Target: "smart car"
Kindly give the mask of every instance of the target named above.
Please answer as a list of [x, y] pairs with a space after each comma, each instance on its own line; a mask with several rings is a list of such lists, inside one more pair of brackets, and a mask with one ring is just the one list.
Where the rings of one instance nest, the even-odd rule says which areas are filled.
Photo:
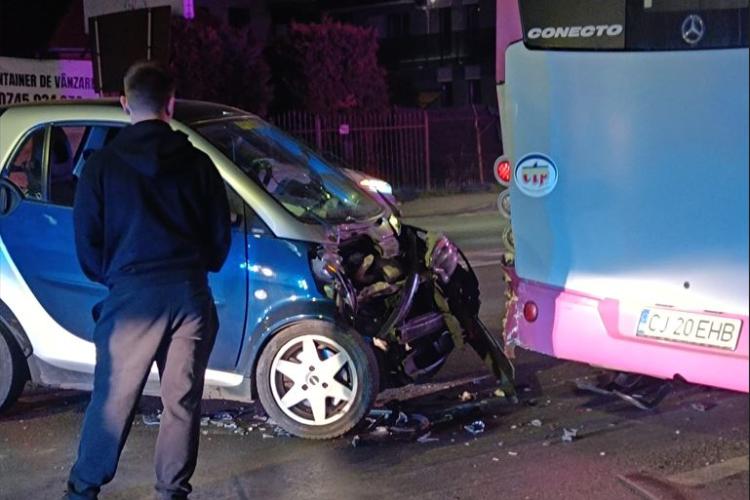
[[[445, 238], [402, 224], [387, 204], [380, 204], [338, 168], [331, 165], [307, 147], [250, 113], [223, 105], [178, 100], [171, 125], [211, 158], [225, 181], [232, 214], [232, 240], [230, 254], [220, 273], [209, 275], [221, 326], [207, 370], [205, 397], [241, 401], [259, 399], [269, 415], [287, 431], [301, 437], [322, 439], [342, 435], [366, 415], [380, 389], [430, 377], [440, 368], [460, 335], [482, 328], [475, 316], [479, 309], [477, 279], [458, 249]], [[88, 156], [111, 141], [129, 121], [116, 101], [98, 100], [19, 105], [0, 109], [0, 410], [14, 403], [28, 380], [40, 386], [90, 390], [95, 362], [91, 308], [107, 294], [107, 289], [85, 278], [75, 256], [72, 215], [76, 184]], [[143, 393], [158, 395], [158, 374], [155, 367]]]

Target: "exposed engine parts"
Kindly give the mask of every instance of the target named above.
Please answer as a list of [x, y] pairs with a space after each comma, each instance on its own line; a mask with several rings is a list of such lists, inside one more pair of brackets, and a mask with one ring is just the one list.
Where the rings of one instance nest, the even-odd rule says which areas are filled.
[[478, 317], [480, 303], [478, 281], [470, 265], [458, 248], [445, 236], [398, 224], [398, 231], [357, 233], [353, 231], [343, 236], [336, 246], [321, 248], [313, 262], [313, 269], [317, 277], [325, 281], [325, 293], [336, 302], [341, 317], [350, 323], [363, 336], [371, 339], [384, 376], [383, 387], [391, 387], [425, 379], [435, 374], [442, 366], [454, 347], [470, 344], [484, 360], [508, 395], [513, 396], [513, 368], [505, 355], [502, 343], [490, 334]]

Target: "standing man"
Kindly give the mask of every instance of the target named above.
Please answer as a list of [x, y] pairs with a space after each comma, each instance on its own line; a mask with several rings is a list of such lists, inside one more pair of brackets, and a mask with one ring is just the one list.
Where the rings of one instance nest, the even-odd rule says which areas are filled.
[[168, 124], [174, 109], [174, 80], [164, 69], [152, 62], [133, 64], [124, 77], [123, 109], [130, 115], [132, 125], [122, 129], [113, 141], [87, 161], [77, 188], [74, 207], [75, 235], [78, 259], [87, 277], [110, 288], [107, 298], [94, 308], [96, 363], [93, 394], [85, 415], [78, 457], [68, 480], [68, 499], [96, 498], [101, 487], [114, 477], [121, 452], [130, 429], [138, 401], [154, 360], [159, 368], [163, 409], [155, 453], [156, 489], [161, 498], [185, 499], [191, 490], [189, 482], [196, 466], [199, 436], [200, 410], [205, 371], [218, 327], [215, 305], [207, 281], [207, 272], [218, 272], [226, 259], [230, 243], [230, 215], [223, 181], [208, 156], [193, 147], [184, 133], [173, 131]]

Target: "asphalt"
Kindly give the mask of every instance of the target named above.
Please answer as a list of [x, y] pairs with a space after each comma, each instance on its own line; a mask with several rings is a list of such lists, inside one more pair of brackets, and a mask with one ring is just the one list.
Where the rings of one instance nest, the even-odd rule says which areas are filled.
[[[443, 370], [429, 383], [386, 392], [378, 401], [412, 414], [430, 415], [435, 423], [461, 403], [459, 396], [465, 393], [487, 403], [441, 423], [434, 424], [426, 443], [392, 436], [380, 441], [361, 439], [357, 448], [352, 445], [354, 434], [327, 442], [311, 442], [276, 434], [258, 406], [215, 401], [205, 404], [206, 416], [225, 409], [240, 414], [236, 420], [244, 432], [208, 424], [204, 426], [193, 499], [373, 499], [377, 498], [460, 499], [580, 499], [739, 499], [748, 497], [748, 421], [750, 414], [748, 395], [678, 383], [655, 411], [640, 411], [616, 397], [596, 395], [576, 389], [575, 380], [584, 379], [594, 382], [604, 371], [519, 350], [516, 364], [521, 402], [511, 406], [490, 398], [493, 388], [479, 359], [469, 350], [455, 352]], [[0, 417], [0, 499], [60, 498], [67, 473], [74, 458], [81, 421], [88, 395], [70, 391], [29, 390], [15, 407]], [[404, 221], [444, 232], [464, 248], [478, 267], [483, 301], [481, 316], [490, 329], [497, 333], [502, 312], [502, 285], [499, 266], [483, 256], [499, 253], [499, 233], [504, 224], [493, 210], [471, 202], [478, 209], [472, 216], [436, 215], [425, 208]], [[152, 453], [158, 427], [145, 425], [140, 413], [123, 453], [118, 476], [105, 490], [101, 498], [124, 499], [151, 498], [153, 475]], [[140, 411], [148, 417], [159, 404], [155, 398], [143, 398]], [[484, 422], [485, 431], [473, 436], [463, 428], [477, 420]], [[565, 428], [578, 432], [573, 442], [562, 442]], [[436, 198], [430, 202], [439, 207], [447, 205]]]
[[445, 195], [427, 195], [402, 203], [400, 208], [404, 216], [408, 218], [416, 218], [459, 215], [467, 215], [480, 212], [496, 211], [499, 188], [490, 190], [472, 193], [461, 193]]

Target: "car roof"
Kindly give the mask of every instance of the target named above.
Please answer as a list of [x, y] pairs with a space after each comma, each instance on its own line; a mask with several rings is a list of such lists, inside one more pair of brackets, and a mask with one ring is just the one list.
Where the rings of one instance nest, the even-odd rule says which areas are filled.
[[[175, 102], [174, 119], [188, 125], [192, 125], [200, 122], [236, 116], [255, 116], [250, 113], [240, 109], [221, 104], [203, 101], [178, 99]], [[74, 108], [105, 109], [120, 108], [119, 100], [115, 98], [101, 98], [99, 99], [71, 99], [14, 104], [0, 106], [0, 116], [6, 109], [22, 108], [53, 109], [60, 111], [66, 108]]]

